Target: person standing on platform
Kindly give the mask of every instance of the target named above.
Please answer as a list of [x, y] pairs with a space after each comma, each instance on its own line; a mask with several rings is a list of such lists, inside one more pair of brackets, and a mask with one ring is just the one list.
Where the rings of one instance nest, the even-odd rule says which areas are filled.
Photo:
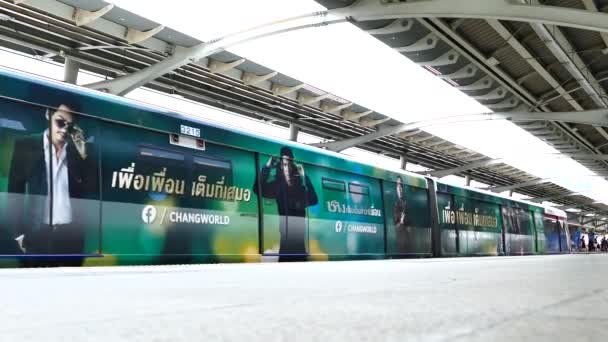
[[585, 235], [581, 233], [580, 240], [580, 250], [581, 252], [585, 251], [586, 247], [585, 240]]
[[[97, 192], [97, 177], [96, 158], [90, 153], [91, 147], [86, 141], [83, 130], [76, 125], [75, 106], [60, 104], [54, 108], [46, 110], [46, 117], [50, 127], [42, 133], [22, 138], [15, 142], [8, 183], [8, 190], [12, 197], [8, 204], [13, 220], [13, 229], [19, 248], [26, 256], [23, 260], [25, 266], [52, 266], [56, 265], [71, 266], [81, 265], [84, 242], [84, 227], [79, 217], [80, 211], [75, 200]], [[50, 259], [50, 255], [58, 256]]]

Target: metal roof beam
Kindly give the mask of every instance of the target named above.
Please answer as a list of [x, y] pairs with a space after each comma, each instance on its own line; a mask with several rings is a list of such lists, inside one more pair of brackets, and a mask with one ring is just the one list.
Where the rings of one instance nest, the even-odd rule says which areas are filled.
[[537, 61], [523, 44], [516, 39], [513, 39], [512, 34], [499, 20], [487, 20], [488, 24], [523, 58], [527, 61], [530, 66], [554, 89], [567, 100], [570, 105], [576, 110], [583, 110], [583, 107], [571, 97], [571, 96], [551, 74]]
[[[602, 87], [592, 74], [582, 59], [575, 53], [568, 54], [566, 51], [574, 51], [572, 46], [559, 27], [550, 26], [546, 28], [544, 24], [533, 23], [532, 28], [539, 36], [544, 43], [555, 56], [559, 62], [581, 85], [584, 90], [600, 108], [604, 108], [608, 107], [608, 99]], [[608, 140], [608, 134], [603, 127], [593, 127], [604, 139]]]
[[513, 96], [510, 97], [505, 99], [497, 103], [491, 104], [485, 104], [486, 107], [493, 110], [503, 110], [507, 109], [516, 108], [520, 103], [519, 99]]
[[501, 163], [504, 161], [501, 159], [486, 159], [483, 160], [467, 164], [459, 167], [441, 170], [437, 170], [430, 172], [430, 175], [436, 177], [442, 177], [450, 175], [456, 174], [472, 169], [484, 167]]
[[[582, 0], [583, 3], [585, 7], [588, 11], [596, 12], [600, 12], [597, 6], [596, 5], [595, 0]], [[606, 47], [603, 51], [604, 54], [608, 53], [608, 34], [604, 32], [601, 32], [600, 34], [604, 43]]]
[[439, 38], [433, 33], [429, 33], [428, 35], [422, 38], [410, 45], [401, 47], [395, 47], [394, 49], [399, 52], [416, 52], [428, 50], [435, 48], [439, 40]]
[[164, 25], [160, 25], [156, 27], [147, 31], [142, 31], [132, 28], [128, 28], [126, 33], [125, 38], [129, 44], [136, 44], [141, 42], [150, 38], [164, 29]]
[[349, 110], [346, 110], [342, 112], [342, 117], [346, 120], [357, 121], [362, 118], [371, 114], [375, 112], [373, 110], [369, 110], [362, 112], [357, 112]]
[[488, 113], [473, 115], [447, 117], [423, 121], [390, 126], [381, 126], [374, 132], [364, 135], [347, 139], [323, 143], [314, 144], [314, 146], [323, 147], [333, 151], [341, 151], [347, 148], [359, 145], [387, 136], [388, 136], [434, 124], [457, 123], [467, 121], [499, 120], [501, 119], [515, 121], [529, 121], [544, 120], [558, 122], [569, 122], [593, 125], [608, 126], [608, 109], [598, 109], [585, 111], [563, 112], [545, 113], [547, 112], [520, 112]]
[[173, 54], [164, 60], [139, 71], [107, 81], [98, 82], [86, 85], [89, 88], [103, 91], [117, 95], [125, 95], [131, 91], [150, 82], [155, 79], [180, 67], [208, 56], [222, 50], [211, 44], [202, 43], [194, 47], [186, 48], [177, 46]]
[[520, 188], [548, 183], [550, 179], [534, 179], [536, 180], [531, 180], [504, 186], [498, 186], [486, 188], [486, 190], [488, 190], [495, 193], [501, 193], [505, 191], [512, 191]]
[[327, 103], [323, 102], [320, 107], [324, 112], [328, 113], [332, 113], [339, 112], [347, 108], [352, 106], [354, 104], [353, 102], [349, 102], [342, 104], [337, 104]]
[[498, 0], [445, 0], [397, 2], [372, 0], [360, 0], [349, 6], [329, 11], [330, 14], [345, 18], [350, 17], [355, 20], [360, 21], [388, 19], [432, 17], [441, 18], [471, 18], [505, 20], [527, 22], [537, 22], [602, 32], [608, 32], [608, 14], [597, 12], [570, 8], [516, 3], [512, 1]]
[[243, 73], [242, 80], [246, 85], [255, 85], [263, 82], [279, 74], [275, 71], [269, 73], [265, 75], [259, 75], [252, 73], [247, 72]]
[[311, 105], [315, 103], [319, 102], [331, 96], [331, 94], [327, 93], [320, 95], [315, 96], [311, 96], [300, 93], [298, 97], [298, 102], [302, 105]]
[[235, 68], [240, 65], [246, 61], [246, 59], [242, 58], [241, 58], [231, 62], [223, 62], [216, 60], [210, 60], [208, 67], [211, 73], [223, 73]]
[[86, 25], [98, 19], [111, 10], [114, 6], [113, 4], [109, 4], [96, 11], [87, 11], [79, 8], [75, 8], [73, 15], [73, 19], [77, 26], [81, 26]]
[[136, 72], [111, 80], [94, 83], [86, 86], [90, 88], [104, 91], [118, 95], [124, 95], [137, 88], [155, 79], [180, 67], [199, 60], [230, 47], [239, 44], [270, 36], [288, 32], [306, 29], [319, 26], [340, 23], [347, 21], [346, 17], [340, 18], [328, 17], [328, 11], [320, 11], [275, 21], [231, 34], [188, 48], [177, 46], [172, 56], [162, 61]]
[[551, 200], [560, 199], [567, 197], [578, 195], [581, 193], [577, 192], [569, 192], [567, 193], [558, 195], [543, 197], [525, 199], [528, 201], [540, 203]]
[[481, 95], [477, 95], [469, 96], [472, 98], [476, 100], [493, 100], [504, 99], [504, 98], [507, 94], [506, 90], [501, 87], [499, 87], [485, 94]]
[[[172, 56], [156, 64], [134, 73], [112, 80], [100, 82], [89, 85], [92, 89], [100, 89], [114, 94], [123, 95], [156, 78], [191, 62], [196, 61], [234, 45], [269, 36], [318, 26], [339, 23], [354, 19], [358, 20], [395, 19], [413, 17], [455, 17], [488, 18], [522, 21], [537, 21], [559, 25], [608, 32], [608, 14], [548, 6], [523, 5], [499, 0], [441, 0], [401, 3], [385, 3], [368, 0], [362, 0], [348, 7], [335, 9], [330, 11], [323, 11], [272, 22], [217, 39], [189, 48], [178, 47]], [[452, 50], [429, 64], [433, 65], [450, 63], [458, 59], [458, 54], [451, 54]]]
[[385, 118], [377, 119], [363, 119], [358, 122], [364, 127], [374, 127], [379, 125], [383, 123], [391, 120], [390, 116]]
[[471, 63], [450, 74], [448, 74], [438, 75], [437, 77], [444, 79], [453, 79], [466, 78], [473, 77], [478, 70], [476, 66]]
[[297, 85], [289, 87], [280, 85], [281, 84], [273, 84], [272, 89], [273, 94], [276, 96], [281, 96], [286, 95], [290, 93], [295, 92], [304, 87], [306, 85], [303, 83]]
[[383, 27], [374, 29], [365, 30], [366, 33], [373, 35], [382, 35], [399, 33], [408, 31], [413, 27], [414, 20], [410, 19], [396, 19], [387, 25]]

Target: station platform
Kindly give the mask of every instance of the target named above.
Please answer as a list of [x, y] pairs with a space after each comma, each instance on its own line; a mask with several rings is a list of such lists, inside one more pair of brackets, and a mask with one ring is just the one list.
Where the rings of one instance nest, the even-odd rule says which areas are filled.
[[608, 322], [608, 254], [574, 254], [569, 255], [337, 262], [237, 264], [87, 268], [17, 269], [0, 270], [0, 287], [3, 294], [0, 341], [321, 341], [515, 341], [605, 341]]

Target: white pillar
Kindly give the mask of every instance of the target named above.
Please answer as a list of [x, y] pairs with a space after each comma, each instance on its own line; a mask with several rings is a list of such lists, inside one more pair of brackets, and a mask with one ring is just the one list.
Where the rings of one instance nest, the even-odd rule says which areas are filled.
[[80, 66], [80, 64], [72, 59], [67, 57], [65, 58], [64, 71], [64, 81], [67, 83], [76, 84], [77, 82], [78, 74]]
[[299, 128], [293, 124], [290, 124], [289, 127], [289, 140], [297, 142], [298, 132], [299, 134]]
[[405, 170], [406, 170], [407, 162], [407, 156], [408, 155], [404, 154], [400, 156], [400, 169]]

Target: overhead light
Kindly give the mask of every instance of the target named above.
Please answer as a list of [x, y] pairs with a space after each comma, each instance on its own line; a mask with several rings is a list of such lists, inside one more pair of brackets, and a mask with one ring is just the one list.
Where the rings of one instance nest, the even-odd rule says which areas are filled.
[[582, 211], [581, 209], [573, 208], [569, 208], [565, 209], [565, 211], [575, 213], [581, 212]]
[[14, 18], [11, 17], [5, 14], [0, 14], [0, 21], [10, 21], [14, 19]]

